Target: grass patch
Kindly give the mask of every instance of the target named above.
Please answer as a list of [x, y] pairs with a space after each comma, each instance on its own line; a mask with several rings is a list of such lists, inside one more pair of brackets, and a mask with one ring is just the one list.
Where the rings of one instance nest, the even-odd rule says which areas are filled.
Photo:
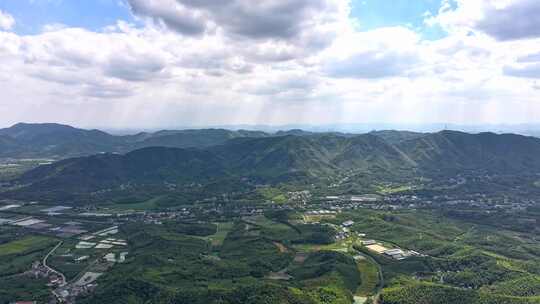
[[213, 246], [221, 246], [223, 243], [228, 234], [232, 229], [234, 225], [234, 223], [230, 222], [226, 222], [222, 223], [216, 223], [217, 227], [217, 232], [213, 235], [206, 237], [207, 240], [211, 242]]
[[116, 203], [108, 207], [111, 209], [114, 210], [132, 210], [139, 211], [152, 210], [157, 208], [156, 202], [157, 203], [161, 197], [157, 197], [155, 198], [141, 202], [128, 202]]
[[273, 201], [274, 203], [281, 204], [286, 203], [288, 200], [285, 194], [280, 190], [276, 188], [268, 187], [264, 188], [261, 188], [256, 191], [266, 200]]
[[51, 245], [54, 241], [53, 239], [45, 237], [37, 236], [29, 236], [22, 239], [14, 241], [1, 245], [0, 246], [0, 257], [15, 254], [21, 254], [29, 251], [42, 249]]
[[395, 194], [397, 193], [409, 191], [413, 189], [411, 186], [401, 185], [403, 186], [396, 186], [392, 187], [388, 186], [377, 186], [377, 192], [380, 194]]
[[307, 252], [328, 251], [332, 251], [344, 253], [349, 252], [353, 250], [353, 245], [357, 242], [357, 238], [351, 237], [346, 239], [342, 240], [329, 244], [308, 244], [310, 243], [302, 244], [294, 244], [293, 248], [301, 252]]
[[372, 262], [366, 258], [367, 259], [362, 259], [357, 261], [358, 268], [361, 276], [361, 283], [357, 290], [356, 289], [356, 294], [362, 296], [369, 296], [374, 295], [376, 291], [379, 284], [379, 271], [377, 266]]
[[18, 274], [30, 269], [32, 262], [42, 259], [46, 252], [53, 247], [56, 243], [55, 239], [38, 236], [30, 236], [16, 240], [0, 245], [0, 276], [4, 276]]

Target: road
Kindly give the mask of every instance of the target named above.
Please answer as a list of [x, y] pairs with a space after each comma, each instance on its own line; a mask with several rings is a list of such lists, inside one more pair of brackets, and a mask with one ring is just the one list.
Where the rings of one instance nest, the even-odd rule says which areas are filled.
[[60, 287], [64, 286], [67, 283], [66, 278], [64, 274], [52, 268], [46, 264], [47, 260], [51, 254], [58, 249], [63, 243], [63, 241], [60, 241], [44, 258], [42, 262], [43, 266], [47, 268], [49, 271], [54, 273], [60, 276], [61, 278], [61, 282]]
[[[66, 278], [64, 274], [52, 268], [45, 263], [47, 263], [47, 259], [63, 244], [63, 241], [61, 241], [43, 258], [42, 262], [43, 266], [47, 268], [49, 271], [54, 273], [60, 276], [61, 278], [61, 282], [59, 286], [62, 287], [66, 285], [67, 283]], [[53, 288], [52, 293], [60, 303], [64, 301], [61, 296]]]
[[382, 289], [384, 285], [384, 279], [383, 275], [382, 266], [372, 257], [370, 255], [355, 249], [356, 253], [362, 256], [371, 262], [376, 266], [378, 270], [379, 282], [378, 282], [376, 290], [374, 292], [374, 296], [371, 297], [373, 300], [375, 304], [379, 303], [380, 294]]

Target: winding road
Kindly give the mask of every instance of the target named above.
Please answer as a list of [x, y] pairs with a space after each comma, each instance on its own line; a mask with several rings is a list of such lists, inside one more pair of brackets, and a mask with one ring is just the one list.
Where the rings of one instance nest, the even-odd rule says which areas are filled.
[[[43, 258], [42, 262], [43, 266], [49, 270], [51, 272], [56, 274], [61, 277], [61, 282], [58, 287], [64, 287], [67, 283], [66, 278], [64, 274], [52, 268], [45, 263], [47, 263], [47, 259], [63, 244], [63, 241], [61, 241]], [[57, 293], [55, 289], [53, 289], [52, 292], [59, 302], [62, 302], [62, 296]]]
[[379, 281], [374, 292], [374, 295], [370, 298], [372, 298], [375, 304], [379, 303], [379, 299], [381, 291], [384, 285], [384, 278], [382, 268], [382, 266], [372, 257], [370, 255], [363, 252], [355, 249], [356, 253], [362, 256], [368, 260], [372, 263], [377, 267], [378, 273]]
[[66, 278], [64, 274], [52, 268], [46, 264], [47, 260], [50, 256], [55, 251], [63, 244], [63, 241], [60, 241], [44, 258], [42, 262], [43, 266], [47, 268], [49, 271], [54, 273], [60, 276], [62, 281], [60, 285], [60, 287], [64, 286], [67, 283]]

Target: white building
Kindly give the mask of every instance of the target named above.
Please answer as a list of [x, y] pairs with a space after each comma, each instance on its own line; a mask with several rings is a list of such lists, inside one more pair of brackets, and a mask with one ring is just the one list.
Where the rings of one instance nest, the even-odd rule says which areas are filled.
[[350, 220], [346, 221], [341, 225], [344, 227], [352, 227], [350, 226], [354, 225], [354, 221]]

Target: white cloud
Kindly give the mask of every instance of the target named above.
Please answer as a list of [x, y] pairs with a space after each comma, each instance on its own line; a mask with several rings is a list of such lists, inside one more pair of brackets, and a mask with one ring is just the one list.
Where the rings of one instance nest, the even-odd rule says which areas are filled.
[[536, 62], [538, 63], [534, 63], [525, 65], [519, 65], [505, 66], [504, 69], [504, 73], [507, 75], [518, 77], [533, 78], [540, 78], [540, 62]]
[[537, 52], [533, 53], [527, 53], [516, 58], [515, 61], [505, 66], [503, 70], [506, 75], [517, 77], [529, 78], [533, 78], [540, 79], [540, 53]]
[[339, 32], [348, 26], [348, 17], [350, 10], [349, 0], [262, 0], [258, 1], [244, 0], [232, 0], [221, 2], [202, 0], [127, 0], [134, 14], [149, 22], [148, 25], [171, 30], [185, 36], [200, 37], [221, 37], [224, 43], [244, 44], [244, 48], [248, 50], [253, 59], [271, 61], [286, 61], [305, 56], [323, 49], [330, 45]]
[[15, 24], [15, 19], [9, 14], [0, 10], [0, 30], [11, 30]]
[[57, 31], [63, 29], [68, 28], [68, 26], [64, 24], [58, 23], [51, 23], [53, 24], [48, 24], [44, 25], [42, 29], [44, 33], [45, 32], [50, 32]]
[[537, 17], [540, 13], [540, 2], [536, 0], [444, 0], [443, 5], [437, 16], [427, 16], [426, 23], [430, 25], [439, 24], [448, 30], [465, 32], [472, 31], [478, 31], [489, 35], [501, 41], [537, 38], [540, 37], [540, 18]]
[[[405, 25], [359, 32], [349, 17], [349, 0], [294, 0], [254, 1], [232, 0], [217, 10], [215, 1], [174, 0], [131, 1], [131, 9], [147, 22], [139, 27], [121, 21], [100, 31], [62, 26], [47, 26], [41, 34], [25, 35], [0, 31], [0, 120], [7, 124], [19, 121], [57, 121], [86, 126], [135, 127], [172, 127], [180, 125], [319, 123], [354, 122], [452, 122], [461, 123], [537, 121], [540, 117], [537, 65], [540, 60], [540, 40], [535, 38], [519, 39], [502, 39], [478, 27], [482, 18], [472, 7], [484, 8], [480, 1], [459, 2], [457, 7], [446, 2], [438, 15], [427, 21], [440, 23], [451, 32], [446, 38], [429, 42]], [[282, 10], [291, 19], [283, 20], [278, 14]]]
[[219, 2], [203, 0], [127, 0], [135, 14], [144, 17], [178, 32], [189, 35], [198, 35], [208, 32], [219, 30], [228, 35], [234, 35], [254, 39], [291, 39], [301, 37], [306, 31], [336, 22], [336, 18], [341, 14], [346, 1], [324, 0], [262, 0], [258, 1], [244, 0], [232, 0]]
[[399, 76], [404, 76], [420, 62], [419, 53], [419, 38], [417, 34], [406, 28], [402, 27], [376, 29], [368, 32], [355, 32], [344, 35], [337, 40], [333, 47], [328, 50], [326, 54], [327, 58], [324, 68], [324, 72], [330, 76], [338, 78], [361, 78], [372, 79]]
[[198, 12], [189, 9], [174, 0], [127, 0], [134, 14], [147, 18], [157, 24], [179, 32], [183, 34], [192, 35], [201, 35], [207, 30], [207, 22], [202, 14]]

